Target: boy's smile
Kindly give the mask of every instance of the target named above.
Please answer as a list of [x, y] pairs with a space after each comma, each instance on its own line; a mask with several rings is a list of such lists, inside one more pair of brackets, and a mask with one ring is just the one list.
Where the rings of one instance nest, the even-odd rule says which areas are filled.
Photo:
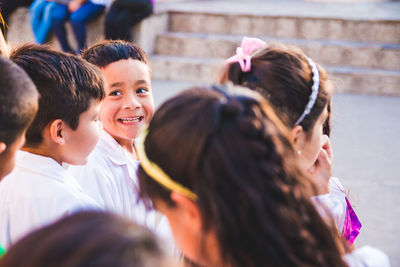
[[129, 125], [133, 125], [137, 124], [143, 120], [144, 116], [131, 116], [133, 117], [129, 117], [119, 118], [118, 120], [120, 123]]

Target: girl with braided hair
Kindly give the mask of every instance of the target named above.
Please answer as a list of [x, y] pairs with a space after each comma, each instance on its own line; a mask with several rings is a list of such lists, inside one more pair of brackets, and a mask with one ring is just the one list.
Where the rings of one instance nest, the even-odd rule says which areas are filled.
[[220, 83], [230, 81], [237, 85], [243, 86], [259, 92], [271, 103], [278, 115], [290, 129], [290, 137], [294, 144], [300, 166], [303, 171], [312, 175], [317, 186], [317, 196], [313, 197], [317, 205], [326, 207], [335, 219], [339, 232], [352, 244], [358, 235], [361, 228], [361, 224], [349, 202], [342, 185], [338, 178], [332, 176], [331, 164], [332, 156], [329, 139], [330, 131], [331, 90], [325, 70], [320, 66], [316, 64], [299, 49], [278, 43], [269, 45], [258, 39], [245, 37], [235, 56], [229, 58], [221, 76]]
[[288, 133], [266, 101], [256, 93], [246, 89], [213, 87], [214, 88], [192, 88], [167, 101], [158, 109], [148, 127], [136, 140], [136, 147], [141, 166], [138, 171], [142, 198], [152, 200], [154, 207], [164, 213], [169, 220], [176, 242], [185, 256], [200, 266], [258, 267], [263, 266], [346, 266], [347, 257], [354, 258], [352, 255], [344, 256], [347, 249], [346, 243], [342, 242], [337, 232], [322, 219], [309, 198], [314, 192], [313, 184], [309, 178], [303, 176], [295, 165], [294, 154]]

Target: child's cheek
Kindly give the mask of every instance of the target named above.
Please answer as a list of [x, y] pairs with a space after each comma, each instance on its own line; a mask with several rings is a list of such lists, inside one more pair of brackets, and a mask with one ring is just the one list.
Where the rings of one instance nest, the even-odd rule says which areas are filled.
[[150, 102], [149, 105], [148, 115], [148, 119], [147, 123], [149, 123], [152, 118], [154, 114], [154, 103], [153, 96], [151, 93], [149, 101]]

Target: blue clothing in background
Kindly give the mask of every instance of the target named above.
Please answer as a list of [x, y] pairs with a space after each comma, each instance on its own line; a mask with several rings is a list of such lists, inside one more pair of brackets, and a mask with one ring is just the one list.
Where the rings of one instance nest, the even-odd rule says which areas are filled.
[[74, 12], [70, 13], [67, 5], [60, 4], [56, 3], [55, 7], [52, 11], [52, 27], [55, 34], [61, 46], [63, 51], [70, 52], [74, 52], [67, 40], [65, 26], [65, 22], [69, 19], [78, 45], [77, 50], [79, 52], [86, 47], [86, 28], [85, 23], [96, 18], [102, 13], [105, 8], [104, 5], [95, 4], [90, 1], [83, 4], [79, 9]]
[[34, 36], [36, 42], [40, 44], [44, 44], [51, 30], [52, 26], [52, 20], [51, 13], [54, 8], [56, 4], [55, 2], [43, 0], [35, 0], [30, 7], [29, 14], [30, 12], [30, 20]]

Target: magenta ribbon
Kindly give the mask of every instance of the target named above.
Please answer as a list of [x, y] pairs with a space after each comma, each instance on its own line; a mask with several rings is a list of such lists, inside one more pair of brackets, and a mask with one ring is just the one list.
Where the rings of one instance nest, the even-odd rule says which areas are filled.
[[346, 215], [344, 223], [343, 232], [343, 237], [351, 244], [353, 244], [355, 239], [359, 235], [361, 227], [362, 227], [361, 223], [358, 218], [355, 212], [346, 196], [347, 209], [346, 207]]

